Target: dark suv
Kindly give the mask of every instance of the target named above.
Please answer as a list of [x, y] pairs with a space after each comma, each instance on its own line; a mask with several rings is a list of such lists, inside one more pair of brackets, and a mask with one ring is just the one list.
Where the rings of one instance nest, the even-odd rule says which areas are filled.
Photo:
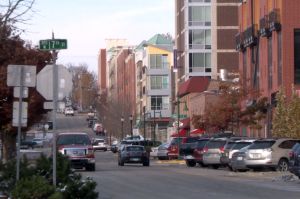
[[293, 147], [289, 154], [289, 171], [299, 177], [300, 180], [300, 143], [296, 143]]
[[144, 147], [145, 146], [137, 145], [129, 145], [122, 147], [119, 152], [118, 159], [118, 165], [120, 166], [124, 166], [124, 163], [142, 163], [144, 167], [145, 166], [149, 166], [150, 162], [149, 160], [149, 156]]
[[91, 171], [95, 171], [95, 159], [94, 152], [91, 140], [87, 133], [77, 132], [71, 132], [67, 133], [60, 133], [57, 137], [57, 147], [58, 151], [69, 158], [71, 162], [71, 166], [76, 169], [79, 168], [83, 168], [83, 167], [87, 170]]

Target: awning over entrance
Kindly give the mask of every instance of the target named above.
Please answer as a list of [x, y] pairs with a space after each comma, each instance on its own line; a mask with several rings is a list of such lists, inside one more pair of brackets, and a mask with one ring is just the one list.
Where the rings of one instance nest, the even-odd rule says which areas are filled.
[[203, 129], [195, 129], [191, 131], [190, 134], [192, 136], [197, 136], [201, 135], [205, 133], [205, 130]]
[[171, 137], [187, 137], [187, 130], [185, 129], [181, 129], [178, 134], [177, 132], [176, 132], [171, 135]]

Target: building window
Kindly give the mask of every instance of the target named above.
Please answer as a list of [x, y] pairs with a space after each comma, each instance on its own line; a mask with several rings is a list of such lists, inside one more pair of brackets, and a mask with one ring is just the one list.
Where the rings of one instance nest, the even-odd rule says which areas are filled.
[[189, 26], [211, 26], [211, 7], [209, 6], [190, 6], [189, 9]]
[[150, 68], [153, 69], [167, 69], [168, 67], [168, 55], [155, 54], [151, 54], [150, 57]]
[[150, 77], [151, 89], [168, 89], [169, 85], [169, 83], [168, 76], [152, 76]]
[[272, 75], [272, 38], [269, 38], [268, 41], [268, 89], [271, 90], [273, 86], [272, 83], [273, 83], [272, 78], [273, 78]]
[[202, 72], [209, 71], [210, 68], [211, 70], [211, 53], [190, 53], [189, 56], [189, 63], [190, 71], [193, 72]]
[[295, 64], [294, 69], [294, 83], [296, 84], [300, 84], [300, 55], [299, 57], [300, 51], [300, 29], [295, 29], [294, 32], [294, 60]]
[[165, 96], [151, 96], [151, 110], [168, 110], [169, 108], [169, 97]]
[[189, 48], [192, 49], [211, 49], [211, 30], [207, 29], [208, 30], [200, 29], [194, 29], [189, 31]]
[[282, 68], [282, 36], [281, 32], [279, 32], [277, 33], [278, 37], [277, 35], [278, 45], [278, 86], [281, 86], [282, 82], [282, 77], [283, 73]]

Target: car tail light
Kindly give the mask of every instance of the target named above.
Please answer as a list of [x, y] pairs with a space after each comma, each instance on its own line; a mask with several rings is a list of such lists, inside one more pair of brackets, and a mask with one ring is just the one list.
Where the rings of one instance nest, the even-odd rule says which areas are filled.
[[204, 147], [206, 148], [203, 148], [203, 153], [207, 152], [208, 151], [208, 147]]
[[203, 152], [203, 150], [199, 149], [195, 149], [195, 152], [199, 154], [202, 154]]
[[292, 151], [290, 151], [289, 154], [289, 158], [292, 158], [294, 156], [294, 152]]
[[225, 146], [221, 147], [218, 149], [222, 152], [220, 153], [224, 153], [224, 147]]

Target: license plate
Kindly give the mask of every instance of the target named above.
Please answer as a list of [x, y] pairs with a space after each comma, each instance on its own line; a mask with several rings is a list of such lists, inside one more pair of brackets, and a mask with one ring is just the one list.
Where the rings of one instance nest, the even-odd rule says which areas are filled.
[[253, 156], [251, 157], [256, 158], [261, 158], [261, 154], [257, 153], [255, 153], [251, 155]]
[[138, 158], [131, 158], [131, 161], [140, 161], [140, 159]]
[[185, 155], [185, 159], [194, 159], [194, 157], [190, 155], [186, 156]]
[[243, 160], [243, 157], [238, 156], [237, 159], [238, 160], [240, 161]]

